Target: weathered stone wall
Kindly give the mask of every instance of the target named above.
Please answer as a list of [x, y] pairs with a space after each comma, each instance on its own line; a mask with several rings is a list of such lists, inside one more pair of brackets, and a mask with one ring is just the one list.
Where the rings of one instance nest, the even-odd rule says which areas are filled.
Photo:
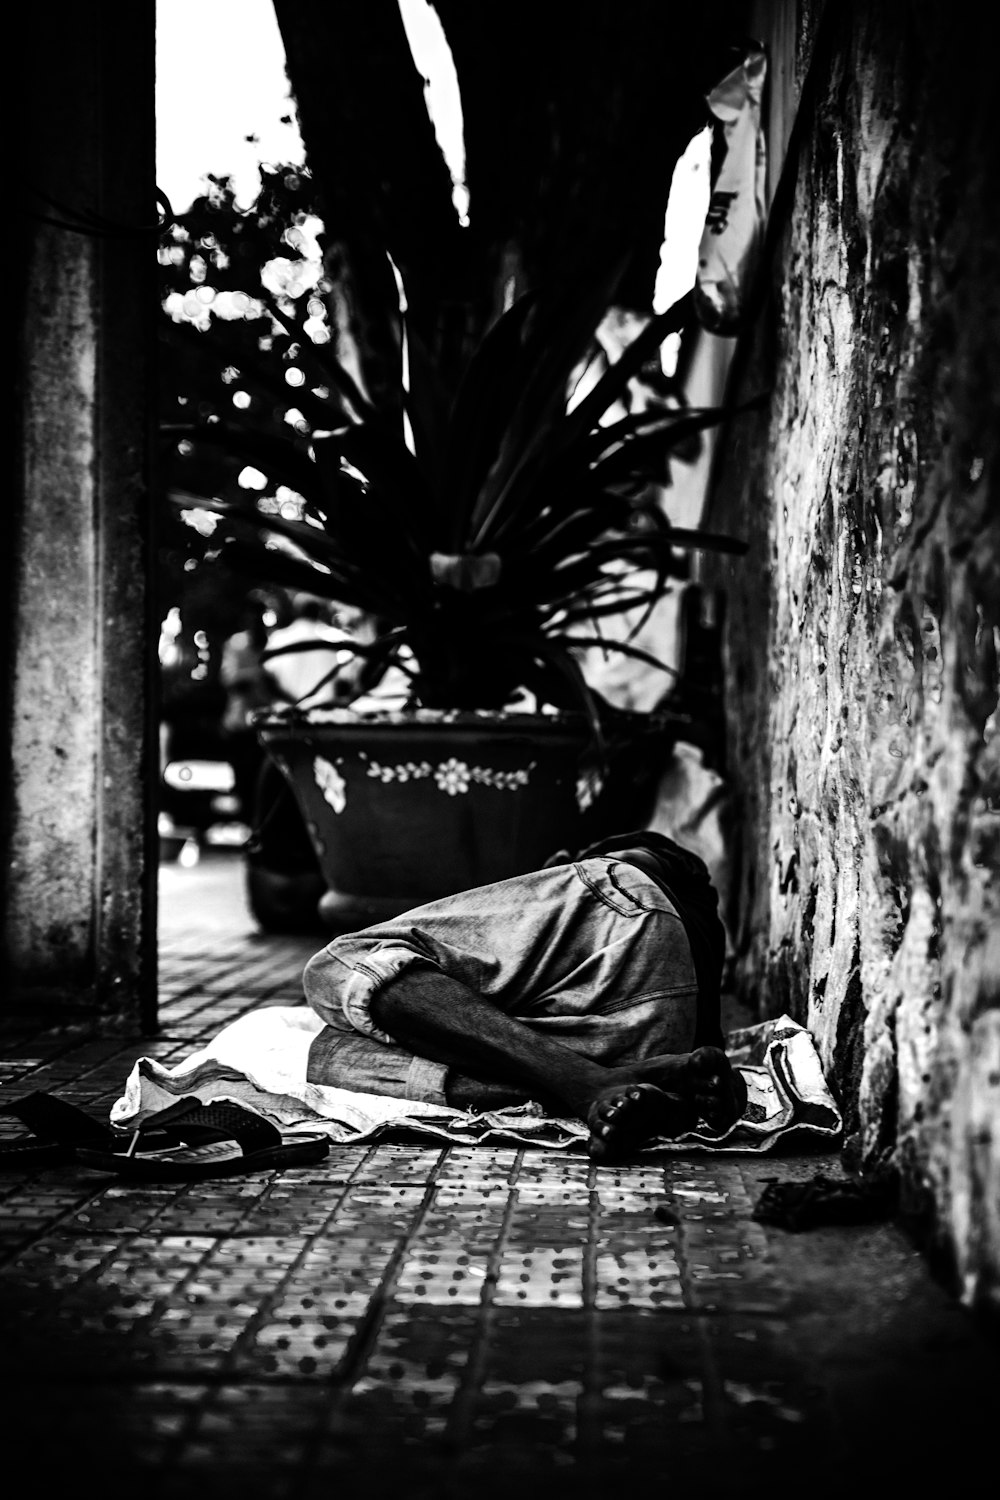
[[728, 666], [731, 770], [739, 790], [741, 839], [731, 915], [740, 985], [764, 1017], [787, 1009], [813, 1030], [843, 1101], [851, 1145], [864, 1165], [897, 1165], [907, 1206], [954, 1269], [957, 1287], [969, 1305], [1000, 1307], [1000, 736], [997, 665], [1000, 642], [1000, 141], [991, 51], [947, 3], [848, 4], [837, 1], [812, 39], [803, 6], [799, 77], [804, 114], [786, 169], [797, 174], [771, 268], [769, 302], [733, 373], [741, 394], [772, 390], [769, 412], [740, 422], [726, 440], [708, 522], [750, 538], [750, 557], [711, 574], [729, 593]]

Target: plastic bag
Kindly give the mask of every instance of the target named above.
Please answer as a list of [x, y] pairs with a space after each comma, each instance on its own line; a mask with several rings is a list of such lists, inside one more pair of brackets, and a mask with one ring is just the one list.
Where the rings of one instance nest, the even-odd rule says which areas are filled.
[[758, 261], [766, 217], [765, 192], [766, 146], [761, 125], [761, 103], [767, 63], [763, 48], [749, 48], [741, 64], [722, 79], [706, 99], [711, 113], [723, 126], [726, 150], [712, 194], [700, 245], [694, 299], [696, 314], [702, 326], [714, 334], [729, 335], [739, 331], [747, 311], [751, 284]]

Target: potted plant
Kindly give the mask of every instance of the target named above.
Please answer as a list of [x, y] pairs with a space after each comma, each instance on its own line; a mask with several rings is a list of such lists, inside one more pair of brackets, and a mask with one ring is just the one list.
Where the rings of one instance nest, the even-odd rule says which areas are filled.
[[[579, 655], [594, 645], [660, 665], [628, 639], [607, 636], [608, 622], [653, 607], [672, 577], [686, 577], [691, 549], [744, 550], [735, 539], [672, 527], [658, 503], [646, 503], [652, 487], [665, 481], [670, 454], [685, 451], [724, 411], [687, 409], [678, 397], [653, 409], [613, 414], [633, 378], [689, 316], [688, 297], [648, 323], [619, 358], [574, 399], [573, 379], [587, 368], [597, 328], [612, 302], [621, 267], [584, 302], [571, 306], [529, 292], [494, 321], [452, 395], [400, 315], [399, 403], [393, 412], [374, 408], [341, 365], [336, 376], [348, 420], [302, 443], [218, 421], [171, 426], [170, 441], [209, 449], [230, 465], [250, 464], [280, 478], [297, 501], [276, 514], [233, 488], [199, 502], [219, 517], [215, 542], [229, 566], [267, 583], [315, 594], [362, 611], [375, 628], [352, 648], [364, 660], [367, 695], [345, 707], [305, 713], [292, 705], [256, 716], [261, 741], [292, 784], [327, 883], [324, 912], [329, 923], [371, 920], [452, 890], [514, 873], [607, 830], [600, 819], [628, 815], [613, 773], [640, 743], [666, 739], [689, 726], [681, 713], [627, 714], [615, 710], [588, 686]], [[392, 704], [379, 703], [377, 687], [391, 671], [406, 689]]]

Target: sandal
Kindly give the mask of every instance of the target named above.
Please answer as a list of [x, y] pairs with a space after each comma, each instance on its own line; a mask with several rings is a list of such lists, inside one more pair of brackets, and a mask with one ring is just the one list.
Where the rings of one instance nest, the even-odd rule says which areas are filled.
[[[330, 1136], [317, 1133], [284, 1139], [278, 1129], [262, 1117], [228, 1100], [204, 1104], [196, 1097], [190, 1095], [147, 1119], [133, 1131], [120, 1151], [81, 1145], [74, 1153], [75, 1160], [84, 1165], [132, 1179], [150, 1181], [187, 1181], [319, 1163], [330, 1153]], [[172, 1138], [164, 1144], [157, 1140], [165, 1130]], [[120, 1131], [115, 1139], [124, 1143], [127, 1137]]]
[[[110, 1149], [122, 1137], [109, 1126], [95, 1120], [81, 1109], [47, 1093], [36, 1091], [10, 1103], [0, 1105], [0, 1113], [14, 1116], [32, 1132], [32, 1136], [0, 1143], [0, 1170], [28, 1170], [73, 1162], [77, 1149]], [[176, 1131], [164, 1130], [149, 1143], [155, 1148], [169, 1145], [180, 1139]]]

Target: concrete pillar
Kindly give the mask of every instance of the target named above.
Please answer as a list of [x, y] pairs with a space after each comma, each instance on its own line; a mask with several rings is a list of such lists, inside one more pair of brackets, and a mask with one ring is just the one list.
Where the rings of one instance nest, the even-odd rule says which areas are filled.
[[7, 726], [2, 825], [5, 982], [0, 1011], [96, 1021], [110, 1027], [150, 1030], [155, 1022], [155, 884], [157, 855], [153, 779], [156, 767], [151, 569], [154, 555], [150, 483], [155, 317], [155, 8], [153, 0], [92, 1], [70, 8], [28, 7], [17, 49], [20, 196], [14, 456], [8, 527], [9, 586], [3, 591], [4, 699]]

